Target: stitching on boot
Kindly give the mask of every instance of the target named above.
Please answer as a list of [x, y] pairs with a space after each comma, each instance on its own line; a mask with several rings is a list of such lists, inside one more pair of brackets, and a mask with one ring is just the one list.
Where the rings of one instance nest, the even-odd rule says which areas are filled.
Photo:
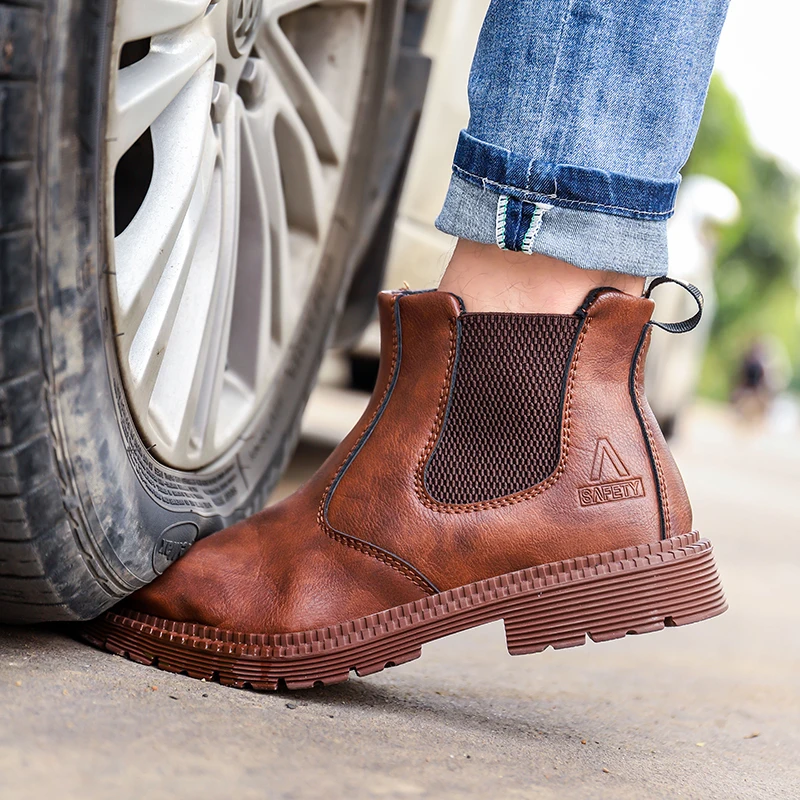
[[392, 307], [392, 357], [387, 385], [375, 410], [362, 432], [340, 465], [324, 492], [318, 510], [317, 521], [323, 532], [334, 541], [371, 557], [389, 566], [431, 596], [437, 593], [437, 589], [419, 575], [411, 568], [389, 553], [376, 546], [336, 530], [327, 521], [325, 511], [326, 505], [332, 488], [340, 477], [355, 452], [372, 426], [384, 405], [393, 383], [392, 379], [396, 370], [399, 345], [397, 330], [397, 300]]
[[671, 529], [669, 505], [666, 483], [659, 455], [655, 443], [652, 428], [643, 409], [643, 382], [640, 377], [645, 354], [648, 348], [653, 329], [648, 327], [645, 337], [644, 346], [639, 348], [634, 373], [634, 381], [636, 400], [639, 407], [640, 416], [645, 428], [651, 454], [655, 466], [659, 492], [663, 501], [664, 521], [664, 538], [669, 538]]
[[430, 595], [438, 593], [421, 579], [411, 570], [396, 561], [390, 554], [362, 541], [353, 539], [347, 535], [326, 527], [325, 532], [330, 538], [339, 543], [373, 558], [390, 567]]
[[423, 505], [434, 511], [442, 513], [467, 513], [497, 508], [511, 505], [524, 501], [544, 492], [557, 482], [565, 470], [570, 441], [572, 405], [575, 377], [580, 359], [582, 346], [592, 320], [591, 314], [587, 314], [577, 339], [567, 381], [567, 389], [565, 395], [561, 436], [561, 455], [555, 471], [545, 480], [531, 488], [505, 497], [475, 503], [463, 504], [441, 503], [430, 496], [425, 488], [424, 477], [425, 467], [439, 437], [444, 418], [455, 361], [456, 348], [455, 323], [451, 323], [451, 342], [448, 367], [440, 394], [439, 406], [428, 441], [419, 458], [415, 476], [415, 488], [418, 498]]

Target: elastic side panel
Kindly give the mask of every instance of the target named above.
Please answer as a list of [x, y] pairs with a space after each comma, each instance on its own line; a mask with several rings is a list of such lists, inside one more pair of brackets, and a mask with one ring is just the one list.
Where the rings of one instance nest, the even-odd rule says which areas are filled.
[[575, 336], [582, 320], [574, 316], [506, 314], [466, 314], [461, 316], [461, 336], [453, 388], [440, 437], [426, 468], [426, 488], [432, 498], [442, 503], [467, 504], [500, 498], [532, 487], [552, 474], [559, 462], [562, 413], [562, 390]]

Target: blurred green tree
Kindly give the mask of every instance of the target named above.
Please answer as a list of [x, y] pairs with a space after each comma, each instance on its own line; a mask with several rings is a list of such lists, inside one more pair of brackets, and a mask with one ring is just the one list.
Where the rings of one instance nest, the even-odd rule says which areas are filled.
[[774, 157], [758, 150], [753, 143], [740, 104], [718, 75], [712, 79], [702, 121], [694, 147], [682, 174], [708, 175], [722, 181], [735, 192], [741, 202], [741, 215], [735, 223], [720, 229], [715, 275], [715, 287], [718, 305], [700, 384], [700, 393], [721, 400], [727, 398], [737, 373], [741, 355], [756, 336], [772, 336], [783, 344], [792, 363], [797, 388], [800, 381], [800, 321], [798, 317], [798, 281], [800, 257], [798, 241], [798, 179], [794, 173]]

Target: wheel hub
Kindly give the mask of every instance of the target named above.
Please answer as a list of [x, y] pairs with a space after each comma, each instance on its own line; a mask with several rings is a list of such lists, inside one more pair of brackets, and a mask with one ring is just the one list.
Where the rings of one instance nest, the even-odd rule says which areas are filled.
[[263, 0], [229, 0], [227, 34], [231, 53], [234, 57], [238, 57], [249, 52], [257, 33], [258, 24], [262, 17], [263, 5]]

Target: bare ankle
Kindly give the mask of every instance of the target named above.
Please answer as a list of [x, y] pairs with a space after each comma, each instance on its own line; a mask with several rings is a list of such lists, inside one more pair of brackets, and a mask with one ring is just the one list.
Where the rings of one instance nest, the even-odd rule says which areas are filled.
[[496, 245], [482, 244], [461, 239], [458, 243], [438, 289], [460, 295], [468, 311], [481, 312], [546, 313], [574, 313], [591, 290], [599, 286], [610, 286], [632, 295], [642, 295], [645, 279], [612, 271], [581, 269], [563, 261], [538, 254], [531, 255], [499, 249]]

